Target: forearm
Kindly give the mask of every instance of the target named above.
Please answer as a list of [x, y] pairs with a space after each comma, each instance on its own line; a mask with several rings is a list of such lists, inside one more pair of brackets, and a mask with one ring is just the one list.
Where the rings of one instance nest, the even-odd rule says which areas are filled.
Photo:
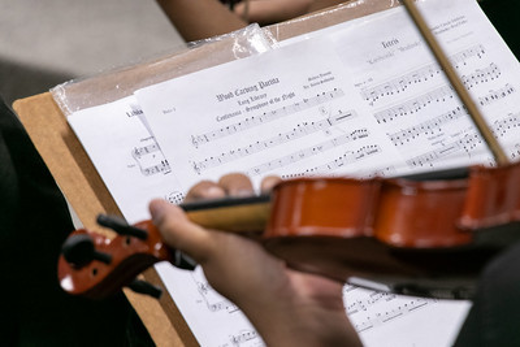
[[248, 24], [240, 18], [217, 0], [156, 0], [162, 8], [164, 12], [181, 35], [187, 42], [206, 38], [231, 32], [244, 27]]
[[236, 5], [235, 12], [245, 19], [246, 15], [248, 22], [256, 22], [262, 25], [267, 25], [287, 20], [306, 14], [313, 2], [313, 0], [250, 0], [248, 5], [249, 7], [246, 14], [246, 3], [244, 1]]

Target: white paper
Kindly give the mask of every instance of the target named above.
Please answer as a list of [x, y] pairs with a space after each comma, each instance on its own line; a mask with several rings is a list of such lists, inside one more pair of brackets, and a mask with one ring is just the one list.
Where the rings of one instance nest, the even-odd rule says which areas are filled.
[[134, 97], [130, 96], [112, 103], [83, 110], [75, 113], [68, 117], [69, 123], [84, 147], [123, 215], [130, 224], [150, 218], [147, 207], [150, 200], [154, 198], [162, 198], [177, 204], [183, 200], [184, 196], [168, 162], [154, 138], [141, 120], [142, 112]]

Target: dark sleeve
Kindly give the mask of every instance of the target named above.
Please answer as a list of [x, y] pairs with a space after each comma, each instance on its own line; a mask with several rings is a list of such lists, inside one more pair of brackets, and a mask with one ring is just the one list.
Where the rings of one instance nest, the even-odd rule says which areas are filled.
[[122, 294], [103, 301], [93, 301], [68, 295], [61, 290], [57, 277], [57, 261], [63, 241], [73, 229], [67, 205], [56, 184], [17, 118], [0, 99], [0, 250], [3, 269], [0, 314], [0, 346], [109, 346], [154, 345], [135, 312]]
[[469, 346], [473, 347], [484, 346], [520, 346], [520, 243], [518, 243], [491, 262], [486, 268], [479, 283], [478, 290], [468, 317], [462, 328], [457, 340], [456, 347]]

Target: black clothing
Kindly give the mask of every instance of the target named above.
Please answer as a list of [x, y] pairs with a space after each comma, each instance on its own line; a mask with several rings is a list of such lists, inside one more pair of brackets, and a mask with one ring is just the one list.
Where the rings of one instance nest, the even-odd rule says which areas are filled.
[[63, 241], [73, 229], [67, 205], [54, 181], [17, 118], [0, 98], [0, 253], [2, 268], [2, 288], [0, 292], [0, 346], [112, 346], [153, 345], [148, 333], [123, 294], [104, 301], [93, 301], [68, 295], [59, 286], [57, 275], [57, 261]]
[[[466, 346], [470, 347], [489, 346], [520, 346], [520, 244], [519, 242], [494, 260], [486, 267], [478, 286], [477, 294], [473, 302], [473, 306], [458, 336], [456, 347]], [[520, 225], [517, 230], [520, 234]]]

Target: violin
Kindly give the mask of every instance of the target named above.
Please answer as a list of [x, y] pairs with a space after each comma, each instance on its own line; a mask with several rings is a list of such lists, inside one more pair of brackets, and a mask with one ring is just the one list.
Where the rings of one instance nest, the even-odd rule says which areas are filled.
[[[472, 297], [476, 279], [481, 269], [490, 258], [520, 236], [517, 223], [520, 219], [520, 162], [506, 167], [490, 168], [476, 166], [466, 170], [447, 170], [436, 175], [426, 174], [391, 179], [319, 178], [303, 178], [284, 181], [275, 186], [271, 194], [254, 197], [215, 200], [181, 205], [192, 221], [207, 228], [252, 235], [275, 255], [285, 260], [288, 265], [298, 270], [321, 274], [340, 281], [395, 293], [440, 298], [467, 299]], [[168, 261], [180, 268], [193, 269], [196, 265], [191, 259], [165, 245], [158, 231], [150, 220], [131, 226], [113, 217], [99, 216], [98, 223], [119, 233], [113, 240], [95, 232], [82, 229], [74, 232], [65, 243], [59, 261], [58, 274], [61, 285], [66, 292], [97, 298], [108, 296], [126, 286], [156, 296], [153, 289], [134, 279], [147, 268], [160, 261]]]

